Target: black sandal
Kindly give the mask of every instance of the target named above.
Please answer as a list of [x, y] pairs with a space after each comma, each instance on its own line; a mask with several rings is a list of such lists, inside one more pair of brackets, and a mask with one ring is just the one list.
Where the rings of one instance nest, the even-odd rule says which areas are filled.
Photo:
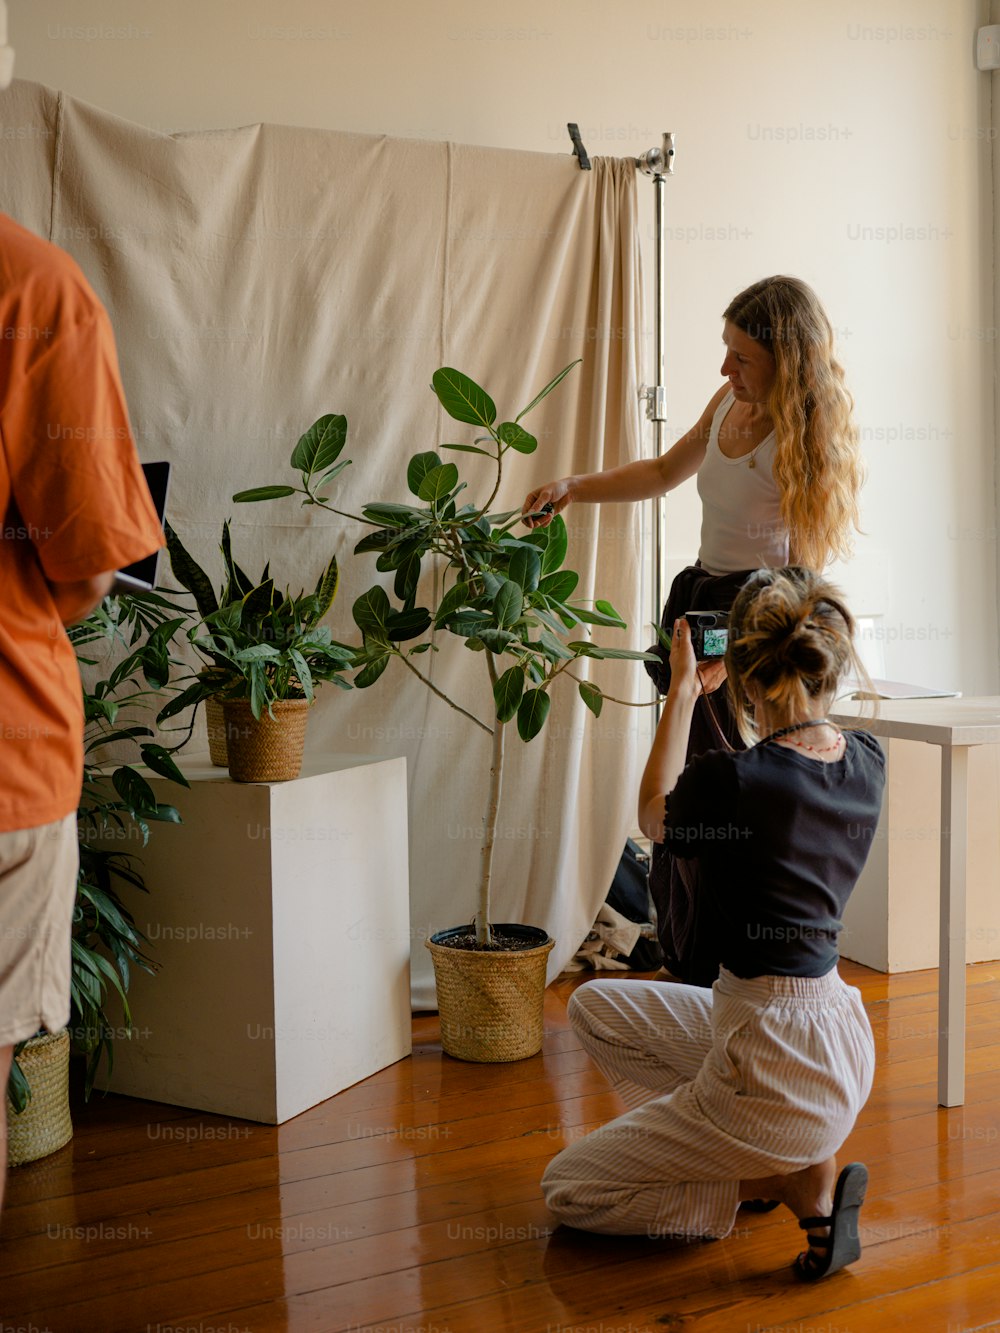
[[829, 1234], [825, 1236], [806, 1235], [810, 1248], [799, 1254], [793, 1266], [797, 1276], [804, 1281], [815, 1281], [854, 1262], [860, 1257], [861, 1249], [858, 1228], [860, 1208], [864, 1201], [868, 1179], [867, 1169], [863, 1163], [850, 1163], [840, 1172], [835, 1189], [831, 1216], [802, 1219], [798, 1225], [807, 1232], [810, 1227], [829, 1226]]

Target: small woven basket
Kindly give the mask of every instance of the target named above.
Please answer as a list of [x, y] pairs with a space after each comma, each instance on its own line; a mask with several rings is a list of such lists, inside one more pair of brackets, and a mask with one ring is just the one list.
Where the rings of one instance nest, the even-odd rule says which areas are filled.
[[241, 782], [268, 782], [292, 780], [298, 776], [301, 769], [309, 704], [307, 700], [280, 700], [272, 704], [274, 719], [263, 709], [260, 719], [254, 718], [249, 700], [224, 700], [224, 706], [229, 773], [233, 780]]
[[555, 941], [539, 928], [504, 924], [493, 927], [538, 943], [522, 950], [486, 951], [459, 949], [438, 942], [452, 934], [463, 933], [467, 927], [440, 932], [425, 941], [433, 959], [443, 1050], [454, 1058], [479, 1063], [510, 1062], [528, 1058], [540, 1051], [544, 1034], [544, 997], [547, 957]]
[[219, 767], [227, 768], [229, 764], [223, 701], [215, 696], [205, 700], [205, 715], [210, 757], [212, 764]]
[[8, 1165], [15, 1166], [38, 1160], [60, 1149], [71, 1139], [73, 1131], [69, 1106], [69, 1070], [70, 1040], [68, 1032], [64, 1030], [31, 1039], [17, 1058], [31, 1089], [31, 1099], [22, 1114], [15, 1113], [8, 1097], [7, 1102], [8, 1148]]

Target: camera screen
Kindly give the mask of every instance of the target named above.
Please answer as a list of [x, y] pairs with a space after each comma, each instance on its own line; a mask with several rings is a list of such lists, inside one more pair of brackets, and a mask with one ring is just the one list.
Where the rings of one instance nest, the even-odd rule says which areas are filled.
[[705, 628], [703, 636], [703, 649], [705, 657], [714, 657], [723, 656], [726, 652], [728, 632], [726, 628]]

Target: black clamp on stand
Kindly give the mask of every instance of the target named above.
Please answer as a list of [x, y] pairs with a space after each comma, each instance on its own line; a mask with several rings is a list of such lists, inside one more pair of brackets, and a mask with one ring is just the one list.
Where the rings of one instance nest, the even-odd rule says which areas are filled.
[[578, 159], [581, 170], [591, 170], [591, 164], [580, 135], [578, 124], [574, 123], [568, 123], [567, 128], [571, 138], [573, 146], [573, 153]]

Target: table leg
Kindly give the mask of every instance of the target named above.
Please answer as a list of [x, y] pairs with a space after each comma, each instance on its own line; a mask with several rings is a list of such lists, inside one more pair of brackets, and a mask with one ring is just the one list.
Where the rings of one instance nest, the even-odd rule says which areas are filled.
[[965, 1090], [967, 842], [968, 816], [967, 793], [968, 747], [944, 745], [942, 749], [941, 803], [938, 1094], [939, 1105], [955, 1106], [964, 1104]]

